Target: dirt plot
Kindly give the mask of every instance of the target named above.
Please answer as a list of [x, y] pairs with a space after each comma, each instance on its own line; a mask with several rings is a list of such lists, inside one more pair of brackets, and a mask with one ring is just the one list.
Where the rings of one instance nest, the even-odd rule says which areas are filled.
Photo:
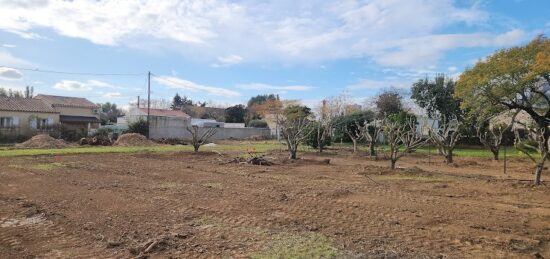
[[392, 172], [387, 169], [389, 161], [371, 161], [362, 156], [305, 154], [304, 159], [293, 162], [286, 160], [284, 153], [267, 154], [264, 158], [276, 163], [268, 166], [226, 162], [239, 154], [199, 153], [144, 153], [138, 154], [102, 154], [0, 158], [0, 258], [90, 258], [166, 257], [179, 258], [245, 257], [260, 258], [312, 257], [365, 258], [461, 258], [465, 257], [520, 258], [550, 258], [550, 186], [535, 187], [516, 179], [531, 179], [529, 164], [518, 160], [510, 161], [509, 175], [502, 175], [500, 164], [486, 159], [457, 158], [456, 166], [448, 166], [439, 161], [429, 164], [426, 158], [408, 157], [398, 163], [402, 168]]

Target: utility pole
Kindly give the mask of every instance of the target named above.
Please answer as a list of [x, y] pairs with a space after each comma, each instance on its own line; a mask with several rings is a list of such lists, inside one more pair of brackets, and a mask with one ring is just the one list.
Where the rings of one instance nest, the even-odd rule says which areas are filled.
[[140, 106], [140, 96], [137, 96], [137, 107], [139, 110]]
[[150, 137], [150, 96], [151, 90], [150, 92], [151, 80], [151, 72], [148, 72], [148, 91], [147, 108], [147, 128], [148, 126], [147, 136], [148, 140]]

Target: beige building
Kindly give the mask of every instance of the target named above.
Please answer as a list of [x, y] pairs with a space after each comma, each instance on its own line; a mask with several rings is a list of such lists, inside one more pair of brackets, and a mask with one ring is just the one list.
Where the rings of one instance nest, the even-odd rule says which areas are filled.
[[42, 101], [37, 99], [15, 98], [10, 98], [0, 97], [0, 135], [9, 136], [14, 136], [25, 135], [27, 136], [50, 131], [59, 123], [60, 116], [59, 112]]
[[99, 106], [84, 98], [47, 95], [37, 95], [34, 99], [42, 101], [54, 109], [55, 111], [59, 113], [59, 122], [68, 129], [84, 132], [89, 132], [90, 130], [99, 128], [100, 124], [99, 115]]

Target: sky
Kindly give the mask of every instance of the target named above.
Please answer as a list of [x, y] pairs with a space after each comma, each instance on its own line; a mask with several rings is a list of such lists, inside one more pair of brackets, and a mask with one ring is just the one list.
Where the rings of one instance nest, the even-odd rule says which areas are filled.
[[171, 99], [175, 93], [218, 105], [245, 103], [252, 96], [271, 93], [278, 94], [285, 99], [298, 99], [307, 105], [314, 105], [324, 98], [344, 93], [361, 105], [386, 89], [397, 89], [406, 94], [415, 80], [440, 73], [457, 78], [463, 70], [499, 49], [527, 43], [539, 34], [550, 35], [550, 0], [345, 0], [338, 1], [316, 0], [233, 0], [129, 0], [125, 1], [107, 0], [59, 1], [49, 0], [0, 0], [0, 87], [21, 90], [27, 85], [35, 87], [35, 93], [84, 97], [98, 103], [113, 102], [123, 106], [147, 95], [147, 73], [151, 72], [152, 99]]

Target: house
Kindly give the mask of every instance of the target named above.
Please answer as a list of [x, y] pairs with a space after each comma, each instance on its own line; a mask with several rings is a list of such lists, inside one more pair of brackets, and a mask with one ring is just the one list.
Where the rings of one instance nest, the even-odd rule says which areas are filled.
[[0, 97], [0, 135], [13, 137], [20, 136], [28, 136], [43, 132], [48, 132], [53, 129], [53, 127], [59, 123], [60, 117], [60, 113], [53, 108], [53, 107], [38, 99], [20, 98], [12, 98]]
[[99, 128], [100, 124], [99, 115], [99, 106], [84, 98], [47, 95], [38, 95], [33, 99], [39, 100], [50, 106], [52, 108], [59, 113], [59, 122], [68, 130], [79, 131], [84, 133]]

